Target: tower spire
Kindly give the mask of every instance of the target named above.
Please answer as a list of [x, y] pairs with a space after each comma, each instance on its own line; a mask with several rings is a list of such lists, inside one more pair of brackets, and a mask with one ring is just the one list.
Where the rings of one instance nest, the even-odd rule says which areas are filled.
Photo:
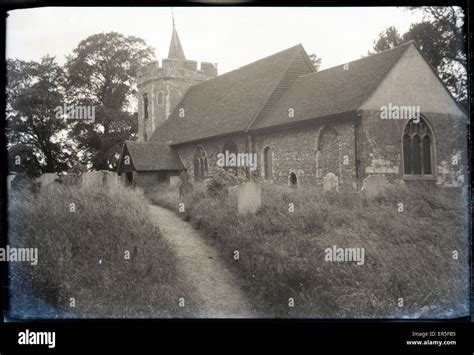
[[170, 59], [184, 60], [186, 59], [184, 53], [175, 25], [174, 12], [172, 8], [172, 26], [173, 24], [172, 34], [168, 57]]

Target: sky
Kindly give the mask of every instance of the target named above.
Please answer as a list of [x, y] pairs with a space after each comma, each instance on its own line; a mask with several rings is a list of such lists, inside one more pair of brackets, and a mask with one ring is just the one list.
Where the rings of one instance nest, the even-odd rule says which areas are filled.
[[[321, 70], [359, 58], [373, 48], [374, 41], [380, 32], [391, 26], [395, 26], [401, 34], [407, 31], [411, 24], [421, 21], [421, 15], [402, 8], [388, 7], [338, 7], [175, 7], [173, 11], [177, 30], [187, 59], [218, 63], [218, 72], [222, 74], [297, 44], [301, 43], [308, 54], [314, 53], [322, 59]], [[64, 64], [66, 55], [70, 54], [80, 41], [93, 34], [113, 31], [142, 38], [155, 49], [156, 58], [160, 60], [167, 57], [172, 28], [172, 10], [168, 7], [75, 7], [46, 7], [10, 11], [7, 20], [7, 43], [6, 54], [8, 58], [39, 61], [41, 57], [47, 54], [54, 56], [60, 64]]]

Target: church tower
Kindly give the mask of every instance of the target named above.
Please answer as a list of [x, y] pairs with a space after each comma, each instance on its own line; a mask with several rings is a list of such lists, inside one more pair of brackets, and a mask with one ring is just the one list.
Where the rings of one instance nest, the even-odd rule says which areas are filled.
[[173, 25], [170, 45], [168, 54], [168, 58], [162, 60], [161, 67], [159, 61], [154, 61], [142, 67], [138, 74], [138, 141], [147, 141], [151, 136], [157, 127], [167, 119], [180, 101], [187, 90], [192, 86], [217, 76], [217, 69], [214, 64], [206, 62], [202, 62], [199, 69], [197, 61], [187, 60], [184, 53], [175, 25], [173, 16]]

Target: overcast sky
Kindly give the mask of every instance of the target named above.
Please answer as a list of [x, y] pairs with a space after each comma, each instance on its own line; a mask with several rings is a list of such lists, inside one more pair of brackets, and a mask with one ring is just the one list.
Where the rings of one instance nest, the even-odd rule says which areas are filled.
[[[176, 27], [187, 59], [217, 63], [221, 74], [297, 44], [302, 43], [308, 54], [316, 53], [322, 60], [322, 69], [360, 58], [372, 48], [374, 40], [382, 30], [393, 25], [403, 34], [411, 24], [420, 21], [420, 16], [402, 8], [387, 7], [371, 8], [345, 8], [277, 7], [273, 8], [239, 7], [174, 7]], [[66, 55], [70, 54], [80, 41], [95, 33], [114, 31], [142, 38], [155, 49], [157, 59], [167, 57], [172, 27], [170, 7], [66, 8], [50, 7], [11, 11], [7, 20], [7, 57], [25, 60], [38, 60], [45, 54], [56, 56], [59, 63], [64, 63]]]

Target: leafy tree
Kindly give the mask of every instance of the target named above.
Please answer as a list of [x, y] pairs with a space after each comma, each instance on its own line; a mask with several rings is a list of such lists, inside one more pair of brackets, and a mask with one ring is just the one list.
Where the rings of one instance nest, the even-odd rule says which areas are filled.
[[6, 112], [7, 125], [6, 130], [10, 171], [23, 172], [33, 176], [44, 173], [60, 172], [69, 169], [71, 158], [71, 147], [67, 144], [65, 132], [67, 125], [64, 119], [56, 119], [56, 108], [63, 105], [63, 94], [64, 74], [62, 68], [56, 64], [54, 57], [44, 56], [40, 63], [33, 61], [27, 62], [19, 60], [7, 59], [7, 82], [6, 91], [7, 95]]
[[321, 58], [318, 58], [316, 54], [311, 54], [308, 56], [312, 63], [316, 71], [319, 71], [322, 60]]
[[387, 50], [391, 49], [402, 44], [403, 40], [395, 27], [391, 26], [386, 29], [386, 30], [381, 32], [377, 41], [374, 42], [374, 46], [373, 48], [374, 52], [369, 52], [369, 54], [378, 53]]
[[385, 31], [379, 34], [379, 38], [375, 41], [373, 49], [375, 53], [392, 48], [412, 40], [414, 40], [421, 51], [459, 103], [467, 105], [467, 61], [465, 48], [464, 15], [461, 8], [453, 7], [424, 7], [422, 8], [411, 8], [412, 11], [422, 11], [423, 15], [423, 22], [412, 24], [409, 30], [404, 35], [400, 36], [394, 27], [390, 27]]
[[139, 68], [154, 57], [152, 48], [146, 45], [143, 40], [132, 36], [127, 37], [119, 33], [111, 32], [93, 35], [80, 42], [78, 46], [67, 59], [66, 68], [68, 81], [67, 90], [68, 101], [77, 105], [93, 106], [95, 110], [95, 117], [94, 122], [79, 121], [73, 123], [71, 134], [85, 160], [91, 163], [93, 168], [99, 170], [106, 170], [115, 168], [124, 141], [136, 134], [137, 130], [136, 116], [128, 112], [130, 102], [137, 92], [136, 85], [137, 72]]

